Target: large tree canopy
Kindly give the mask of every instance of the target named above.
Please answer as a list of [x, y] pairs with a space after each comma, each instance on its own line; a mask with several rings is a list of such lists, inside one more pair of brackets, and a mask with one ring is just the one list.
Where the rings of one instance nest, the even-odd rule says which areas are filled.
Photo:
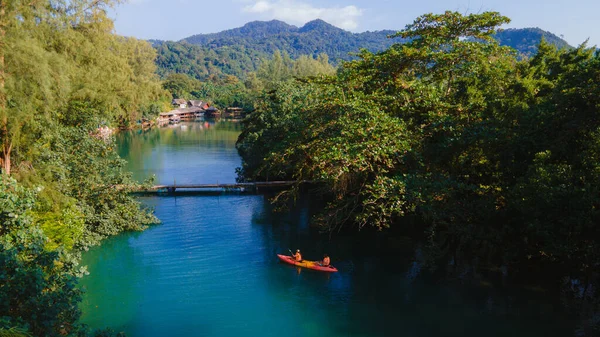
[[599, 228], [600, 182], [599, 137], [600, 55], [584, 46], [571, 50], [560, 50], [542, 41], [537, 56], [521, 61], [512, 49], [500, 46], [492, 37], [498, 27], [510, 20], [494, 12], [467, 15], [448, 12], [421, 16], [396, 35], [409, 40], [379, 53], [361, 52], [359, 60], [345, 63], [335, 76], [282, 84], [264, 97], [256, 112], [248, 118], [237, 147], [244, 160], [240, 179], [254, 180], [286, 178], [322, 181], [329, 204], [314, 221], [330, 230], [350, 225], [415, 234], [427, 242], [429, 259], [461, 264], [523, 266], [552, 266], [555, 272], [590, 279], [600, 262]]
[[38, 0], [26, 2], [11, 0], [0, 3], [0, 125], [2, 148], [1, 159], [4, 174], [9, 174], [13, 165], [12, 158], [13, 149], [21, 145], [23, 130], [35, 120], [44, 117], [56, 118], [67, 112], [66, 108], [72, 101], [91, 102], [97, 107], [97, 117], [109, 122], [118, 121], [125, 122], [139, 118], [141, 109], [147, 104], [160, 98], [162, 91], [155, 73], [155, 51], [148, 43], [129, 38], [120, 37], [113, 34], [113, 24], [106, 14], [106, 9], [119, 1], [103, 0], [42, 1]]

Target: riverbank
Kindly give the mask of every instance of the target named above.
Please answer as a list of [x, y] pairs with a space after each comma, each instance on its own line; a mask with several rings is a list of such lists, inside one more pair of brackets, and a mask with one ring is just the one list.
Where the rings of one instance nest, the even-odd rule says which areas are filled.
[[[213, 194], [174, 194], [139, 198], [148, 207], [153, 208], [162, 225], [140, 233], [129, 233], [110, 239], [84, 256], [83, 263], [89, 266], [90, 274], [81, 281], [86, 291], [83, 302], [84, 322], [93, 327], [111, 326], [132, 336], [244, 335], [279, 336], [394, 336], [407, 332], [429, 336], [570, 336], [578, 327], [578, 322], [549, 297], [549, 293], [499, 285], [484, 278], [477, 284], [464, 279], [446, 280], [431, 273], [421, 261], [422, 247], [413, 242], [390, 242], [379, 233], [368, 231], [359, 236], [344, 232], [331, 236], [308, 224], [324, 203], [314, 195], [303, 194], [284, 211], [276, 211], [270, 201], [274, 194]], [[208, 129], [201, 123], [187, 123], [186, 127], [156, 128], [146, 132], [118, 133], [119, 153], [129, 161], [127, 169], [139, 180], [156, 173], [158, 183], [204, 183], [234, 181], [241, 161], [234, 146], [242, 126], [238, 123], [214, 121]], [[327, 252], [340, 272], [328, 276], [279, 263], [276, 254], [299, 248], [307, 259], [318, 260]], [[403, 251], [390, 248], [405, 247]]]

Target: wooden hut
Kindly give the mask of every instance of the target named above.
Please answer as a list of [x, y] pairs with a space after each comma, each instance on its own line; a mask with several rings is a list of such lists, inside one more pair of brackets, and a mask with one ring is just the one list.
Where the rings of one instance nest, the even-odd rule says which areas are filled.
[[187, 101], [185, 99], [181, 99], [182, 98], [178, 99], [173, 99], [172, 101], [172, 105], [174, 106], [182, 109], [187, 108]]
[[213, 107], [210, 107], [206, 109], [204, 113], [204, 116], [208, 118], [212, 118], [221, 117], [221, 113], [217, 108]]
[[224, 110], [223, 115], [224, 118], [228, 118], [239, 119], [244, 117], [243, 109], [238, 107], [229, 107]]

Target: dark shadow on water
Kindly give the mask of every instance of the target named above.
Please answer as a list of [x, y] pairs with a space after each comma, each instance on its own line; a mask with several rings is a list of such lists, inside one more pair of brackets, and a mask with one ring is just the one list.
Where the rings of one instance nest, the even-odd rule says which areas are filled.
[[[253, 224], [260, 230], [267, 257], [277, 268], [265, 269], [277, 298], [286, 298], [319, 318], [318, 324], [323, 324], [332, 335], [347, 336], [535, 336], [571, 336], [575, 328], [574, 323], [564, 318], [565, 314], [556, 303], [551, 303], [543, 294], [495, 288], [486, 283], [479, 286], [436, 279], [420, 266], [414, 250], [410, 255], [381, 256], [378, 235], [373, 235], [369, 240], [352, 235], [328, 236], [309, 226], [309, 219], [316, 205], [312, 205], [308, 196], [304, 196], [286, 213], [276, 213], [266, 199], [264, 207], [256, 210], [252, 217]], [[332, 274], [294, 267], [278, 261], [276, 254], [288, 254], [288, 249], [298, 249], [302, 249], [303, 257], [309, 260], [319, 260], [323, 253], [328, 253], [339, 272]]]
[[[155, 210], [162, 223], [142, 233], [127, 234], [108, 240], [85, 255], [84, 262], [90, 266], [91, 275], [81, 281], [88, 292], [84, 298], [84, 321], [95, 328], [110, 327], [128, 332], [130, 336], [359, 336], [478, 336], [573, 336], [575, 324], [551, 299], [555, 295], [498, 286], [493, 282], [476, 283], [440, 278], [421, 265], [421, 245], [405, 238], [390, 238], [379, 233], [339, 233], [331, 237], [310, 226], [310, 219], [322, 205], [318, 198], [305, 193], [284, 212], [275, 212], [269, 201], [271, 194], [264, 191], [258, 194], [229, 191], [177, 191], [173, 194], [140, 195], [141, 203]], [[235, 180], [235, 168], [241, 164], [234, 145], [240, 130], [240, 123], [220, 122], [201, 122], [119, 135], [120, 154], [127, 159], [136, 179], [142, 180], [152, 174], [158, 175], [158, 182], [200, 183], [231, 182]], [[324, 273], [280, 263], [276, 255], [300, 248], [306, 260], [320, 260], [326, 252], [340, 272]]]

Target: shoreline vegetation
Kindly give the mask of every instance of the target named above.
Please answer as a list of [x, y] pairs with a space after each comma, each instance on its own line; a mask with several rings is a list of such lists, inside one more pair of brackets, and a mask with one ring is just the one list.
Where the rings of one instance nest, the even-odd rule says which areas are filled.
[[[600, 257], [600, 80], [600, 54], [594, 47], [558, 48], [542, 40], [535, 55], [525, 58], [493, 39], [495, 30], [510, 20], [496, 12], [466, 15], [447, 11], [441, 15], [425, 14], [393, 36], [408, 42], [398, 43], [378, 54], [363, 50], [355, 61], [342, 63], [335, 75], [280, 82], [257, 101], [256, 110], [245, 119], [243, 131], [237, 145], [244, 164], [239, 173], [241, 181], [282, 180], [317, 180], [325, 182], [321, 189], [327, 205], [311, 222], [326, 231], [379, 231], [385, 235], [411, 238], [423, 243], [422, 263], [435, 271], [447, 270], [450, 275], [480, 275], [486, 270], [500, 270], [505, 278], [532, 277], [561, 290], [563, 303], [581, 313], [581, 334], [598, 334], [598, 296]], [[275, 198], [284, 201], [294, 196], [293, 191]]]
[[314, 221], [328, 231], [372, 229], [393, 235], [409, 235], [427, 243], [423, 261], [427, 266], [451, 265], [456, 271], [464, 266], [538, 271], [552, 270], [557, 282], [571, 285], [572, 298], [585, 308], [586, 332], [598, 331], [591, 318], [597, 311], [597, 291], [600, 251], [598, 222], [600, 202], [600, 127], [598, 123], [600, 58], [593, 48], [558, 49], [542, 41], [537, 54], [523, 61], [490, 38], [497, 27], [510, 21], [497, 13], [424, 15], [395, 36], [407, 40], [376, 54], [363, 50], [355, 61], [343, 62], [336, 70], [326, 54], [293, 58], [279, 50], [243, 79], [232, 75], [212, 76], [206, 82], [175, 71], [158, 78], [155, 60], [158, 52], [147, 42], [116, 35], [106, 12], [120, 0], [76, 0], [65, 2], [34, 0], [27, 3], [3, 0], [0, 4], [0, 167], [0, 266], [0, 334], [12, 336], [119, 336], [111, 330], [93, 331], [79, 323], [81, 293], [76, 280], [87, 272], [79, 264], [81, 253], [104, 239], [128, 231], [140, 231], [160, 221], [130, 193], [139, 188], [116, 151], [113, 133], [116, 128], [132, 129], [139, 120], [152, 120], [176, 98], [203, 99], [222, 108], [236, 106], [248, 113], [237, 147], [243, 159], [240, 180], [315, 180], [327, 182], [323, 197], [330, 203]]
[[168, 100], [168, 93], [162, 89], [154, 62], [157, 53], [147, 42], [114, 35], [112, 22], [106, 15], [106, 10], [119, 2], [115, 1], [78, 0], [65, 2], [34, 0], [29, 2], [5, 1], [0, 2], [0, 130], [2, 175], [0, 179], [0, 267], [0, 334], [12, 336], [111, 336], [111, 331], [92, 332], [79, 323], [81, 293], [76, 279], [87, 272], [79, 264], [81, 252], [109, 237], [125, 231], [139, 231], [159, 221], [146, 209], [128, 192], [138, 185], [125, 169], [125, 162], [118, 156], [112, 135], [115, 126], [126, 125], [147, 115]]

